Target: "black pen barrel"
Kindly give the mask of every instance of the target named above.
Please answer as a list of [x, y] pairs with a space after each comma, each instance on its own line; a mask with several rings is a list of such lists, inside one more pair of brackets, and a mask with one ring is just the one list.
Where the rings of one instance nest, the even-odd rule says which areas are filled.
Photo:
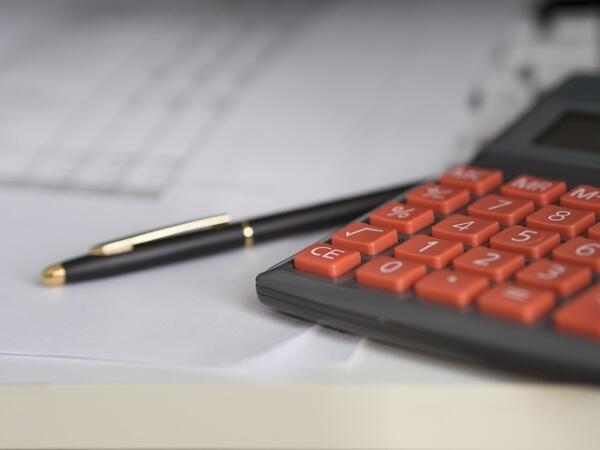
[[178, 236], [165, 240], [137, 246], [134, 251], [110, 256], [103, 256], [87, 255], [67, 261], [62, 264], [66, 271], [66, 282], [72, 282], [81, 281], [121, 274], [188, 259], [241, 246], [245, 241], [239, 224], [232, 224], [198, 233]]
[[407, 186], [397, 187], [386, 191], [370, 194], [355, 198], [344, 199], [311, 207], [289, 211], [263, 218], [254, 219], [249, 222], [254, 231], [254, 240], [258, 242], [300, 232], [312, 231], [337, 225], [352, 220], [396, 195], [411, 186]]

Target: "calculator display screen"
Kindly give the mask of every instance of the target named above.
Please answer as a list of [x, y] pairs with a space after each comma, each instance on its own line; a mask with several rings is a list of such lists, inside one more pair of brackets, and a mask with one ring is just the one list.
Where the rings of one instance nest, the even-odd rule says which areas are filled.
[[566, 148], [594, 152], [600, 152], [600, 115], [590, 113], [576, 112], [568, 112], [562, 116], [554, 123], [545, 132], [540, 135], [536, 142], [540, 144], [556, 147]]

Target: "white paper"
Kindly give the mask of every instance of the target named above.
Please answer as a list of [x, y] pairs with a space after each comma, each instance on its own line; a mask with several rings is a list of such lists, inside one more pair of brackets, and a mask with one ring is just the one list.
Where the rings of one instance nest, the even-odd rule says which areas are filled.
[[292, 237], [267, 244], [119, 277], [52, 289], [42, 287], [37, 279], [40, 266], [83, 253], [91, 244], [146, 228], [225, 211], [241, 218], [392, 185], [430, 175], [464, 157], [457, 147], [457, 136], [466, 119], [466, 96], [491, 47], [516, 7], [474, 2], [300, 3], [294, 2], [88, 3], [74, 2], [8, 3], [0, 5], [0, 118], [0, 203], [4, 214], [0, 226], [4, 254], [0, 276], [0, 353], [60, 356], [192, 367], [232, 364], [270, 351], [284, 355], [283, 346], [290, 343], [291, 354], [308, 362], [345, 362], [350, 356], [358, 339], [340, 339], [318, 332], [314, 352], [306, 344], [308, 323], [270, 311], [255, 299], [254, 276], [317, 238], [318, 234]]

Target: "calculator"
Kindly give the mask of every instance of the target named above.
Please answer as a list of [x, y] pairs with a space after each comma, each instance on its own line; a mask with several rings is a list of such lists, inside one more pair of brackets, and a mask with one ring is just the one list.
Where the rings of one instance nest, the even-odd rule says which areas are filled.
[[257, 276], [256, 291], [261, 302], [282, 312], [343, 331], [411, 349], [458, 358], [512, 370], [531, 372], [551, 378], [590, 382], [600, 382], [600, 77], [574, 76], [540, 98], [532, 108], [478, 153], [475, 159], [407, 191], [344, 226]]

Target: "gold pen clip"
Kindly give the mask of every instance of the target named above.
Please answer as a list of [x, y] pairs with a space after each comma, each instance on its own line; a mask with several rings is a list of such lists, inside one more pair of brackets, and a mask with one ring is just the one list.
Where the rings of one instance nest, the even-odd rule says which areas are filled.
[[232, 218], [227, 214], [221, 214], [213, 216], [194, 220], [165, 227], [146, 231], [139, 234], [123, 237], [116, 240], [97, 244], [91, 247], [89, 251], [89, 255], [100, 256], [110, 256], [129, 252], [133, 250], [136, 245], [160, 240], [178, 235], [210, 228], [229, 223]]

